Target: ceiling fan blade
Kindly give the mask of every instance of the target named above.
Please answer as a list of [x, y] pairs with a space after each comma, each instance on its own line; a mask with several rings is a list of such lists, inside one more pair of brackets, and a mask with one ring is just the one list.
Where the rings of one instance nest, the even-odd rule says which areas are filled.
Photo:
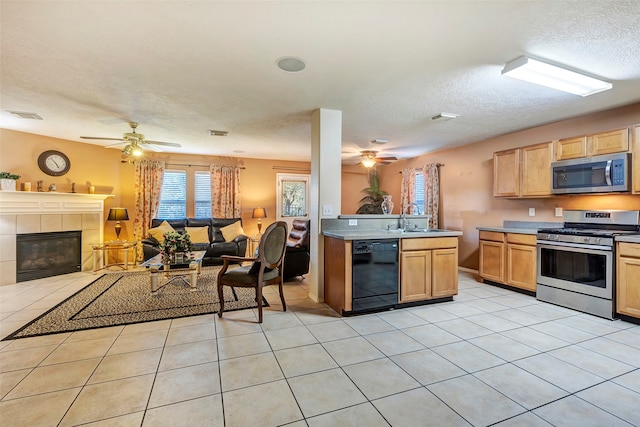
[[147, 150], [157, 152], [161, 152], [165, 151], [163, 149], [159, 147], [155, 147], [152, 145], [145, 143], [140, 143], [139, 146], [141, 148], [144, 150]]
[[121, 145], [125, 144], [125, 141], [121, 141], [116, 143], [105, 145], [104, 148], [109, 148], [117, 146], [121, 146]]
[[376, 157], [377, 160], [384, 161], [391, 161], [398, 160], [397, 157], [391, 156], [389, 157]]
[[181, 144], [177, 143], [166, 142], [147, 140], [145, 140], [145, 141], [141, 143], [146, 144], [150, 144], [166, 146], [177, 147], [179, 148], [182, 147]]
[[79, 137], [85, 139], [105, 140], [124, 141], [124, 139], [120, 138], [101, 137], [82, 136]]

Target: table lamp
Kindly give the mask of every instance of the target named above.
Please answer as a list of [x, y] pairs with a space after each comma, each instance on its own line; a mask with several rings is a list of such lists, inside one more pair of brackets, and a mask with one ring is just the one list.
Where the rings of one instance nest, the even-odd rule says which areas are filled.
[[122, 228], [120, 222], [122, 220], [129, 220], [127, 208], [110, 208], [107, 220], [110, 221], [116, 221], [115, 229], [116, 235], [117, 240], [119, 240], [119, 236]]
[[252, 214], [252, 218], [256, 218], [259, 220], [258, 221], [257, 225], [259, 234], [261, 234], [261, 229], [262, 225], [261, 223], [261, 219], [267, 217], [265, 208], [257, 207], [259, 208], [254, 208]]

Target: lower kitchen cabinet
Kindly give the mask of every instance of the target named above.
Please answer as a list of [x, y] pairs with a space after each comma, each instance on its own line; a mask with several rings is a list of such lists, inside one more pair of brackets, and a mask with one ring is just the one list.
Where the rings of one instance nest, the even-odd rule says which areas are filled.
[[447, 237], [443, 238], [425, 238], [401, 239], [400, 268], [400, 303], [414, 302], [456, 295], [458, 288], [458, 239], [454, 237]]
[[623, 242], [618, 242], [617, 259], [617, 313], [640, 318], [640, 244]]
[[532, 234], [508, 233], [489, 231], [480, 231], [479, 241], [480, 249], [479, 275], [482, 279], [519, 288], [530, 291], [535, 292], [537, 287], [536, 276], [537, 253], [536, 248], [536, 236]]

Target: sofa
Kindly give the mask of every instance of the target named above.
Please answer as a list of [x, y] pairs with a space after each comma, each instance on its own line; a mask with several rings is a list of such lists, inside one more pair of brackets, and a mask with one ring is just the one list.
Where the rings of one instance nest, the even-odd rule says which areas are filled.
[[283, 275], [284, 279], [289, 279], [298, 276], [302, 276], [309, 272], [310, 253], [310, 220], [300, 219], [293, 220], [287, 242], [284, 265], [284, 271]]
[[[152, 219], [151, 228], [157, 230], [165, 220], [175, 231], [184, 231], [188, 227], [193, 227], [192, 234], [194, 230], [204, 230], [200, 227], [208, 227], [208, 235], [201, 235], [199, 239], [191, 238], [192, 242], [192, 250], [205, 250], [206, 253], [203, 259], [203, 265], [218, 265], [222, 263], [221, 255], [245, 256], [247, 247], [248, 238], [245, 234], [240, 234], [231, 239], [225, 240], [223, 233], [222, 228], [239, 222], [239, 230], [243, 233], [241, 229], [242, 222], [240, 218], [184, 218], [167, 220], [161, 219]], [[150, 234], [142, 240], [144, 259], [147, 260], [156, 255], [160, 252], [160, 241]], [[237, 227], [230, 227], [236, 231]]]

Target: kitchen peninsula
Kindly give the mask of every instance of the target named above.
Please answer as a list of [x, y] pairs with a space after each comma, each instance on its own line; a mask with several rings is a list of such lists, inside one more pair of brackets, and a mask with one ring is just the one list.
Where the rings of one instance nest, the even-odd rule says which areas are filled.
[[331, 220], [322, 220], [324, 242], [324, 263], [325, 302], [342, 316], [452, 300], [457, 291], [458, 281], [458, 238], [463, 232], [456, 231], [427, 229], [427, 217], [418, 215], [406, 216], [410, 224], [405, 230], [398, 229], [399, 215], [357, 215]]

